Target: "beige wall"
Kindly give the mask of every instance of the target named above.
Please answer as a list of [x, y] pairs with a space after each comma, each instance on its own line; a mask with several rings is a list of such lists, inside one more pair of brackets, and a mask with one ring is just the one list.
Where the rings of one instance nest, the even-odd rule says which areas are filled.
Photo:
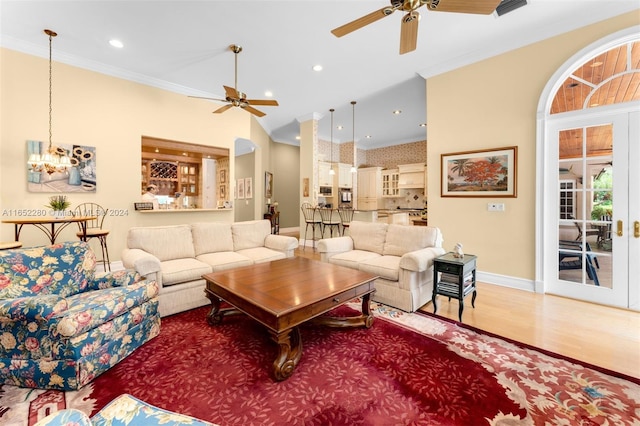
[[[442, 229], [445, 248], [450, 249], [458, 242], [463, 243], [465, 252], [478, 255], [478, 267], [480, 271], [530, 280], [534, 280], [535, 254], [536, 112], [540, 95], [550, 77], [571, 56], [586, 46], [607, 35], [639, 23], [639, 13], [633, 12], [468, 66], [427, 79], [428, 179], [429, 223]], [[508, 146], [518, 146], [518, 198], [440, 198], [440, 157], [442, 153]], [[487, 202], [505, 202], [506, 212], [487, 212]]]
[[[211, 114], [215, 104], [162, 90], [54, 62], [53, 131], [54, 142], [96, 146], [98, 188], [95, 194], [68, 194], [72, 205], [90, 201], [127, 212], [124, 216], [107, 217], [104, 225], [112, 231], [108, 241], [112, 261], [118, 260], [125, 243], [126, 233], [129, 227], [201, 221], [233, 221], [232, 212], [146, 213], [135, 212], [132, 204], [140, 198], [140, 143], [142, 135], [228, 148], [233, 156], [235, 139], [239, 137], [248, 139], [252, 137], [250, 114], [234, 109], [220, 115]], [[48, 60], [6, 49], [0, 49], [0, 85], [1, 99], [0, 122], [0, 213], [10, 213], [17, 210], [42, 208], [51, 193], [27, 193], [26, 174], [26, 141], [30, 139], [48, 141]], [[41, 231], [29, 226], [22, 231], [21, 239], [26, 246], [43, 244], [47, 241]], [[13, 225], [1, 224], [0, 229], [0, 240], [13, 240]], [[75, 228], [69, 227], [63, 231], [60, 240], [75, 239]], [[230, 177], [234, 174], [232, 162]]]

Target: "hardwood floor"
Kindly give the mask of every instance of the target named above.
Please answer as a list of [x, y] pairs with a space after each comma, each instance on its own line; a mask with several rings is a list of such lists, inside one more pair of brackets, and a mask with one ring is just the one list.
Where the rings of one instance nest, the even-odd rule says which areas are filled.
[[[551, 295], [540, 294], [483, 283], [478, 283], [478, 293], [475, 303], [475, 308], [471, 308], [471, 297], [466, 297], [463, 318], [464, 323], [489, 332], [605, 368], [635, 377], [640, 378], [640, 313], [633, 311], [604, 306]], [[439, 296], [437, 314], [454, 320], [458, 320], [458, 301]], [[296, 249], [296, 255], [320, 260], [320, 256], [310, 247]], [[433, 313], [433, 305], [429, 303], [420, 309]]]

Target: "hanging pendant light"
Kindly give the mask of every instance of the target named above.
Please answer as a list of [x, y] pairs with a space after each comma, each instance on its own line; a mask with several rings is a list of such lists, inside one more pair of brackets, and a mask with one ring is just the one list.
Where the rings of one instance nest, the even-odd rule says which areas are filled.
[[351, 173], [357, 173], [356, 164], [356, 156], [357, 148], [356, 150], [355, 131], [355, 107], [356, 101], [351, 101], [352, 109], [352, 128], [353, 156], [353, 162], [352, 166], [350, 170]]
[[57, 36], [57, 33], [45, 28], [44, 32], [49, 38], [49, 126], [49, 142], [47, 151], [41, 154], [31, 154], [28, 160], [28, 163], [34, 171], [46, 171], [49, 175], [57, 171], [62, 172], [71, 166], [71, 161], [67, 154], [66, 150], [60, 147], [54, 147], [52, 143], [52, 39]]
[[331, 140], [330, 148], [331, 152], [330, 154], [331, 162], [331, 167], [329, 171], [330, 176], [331, 175], [335, 175], [335, 171], [333, 165], [333, 137], [333, 129], [334, 123], [333, 125], [333, 120], [334, 108], [330, 109], [331, 117], [331, 132], [330, 130]]

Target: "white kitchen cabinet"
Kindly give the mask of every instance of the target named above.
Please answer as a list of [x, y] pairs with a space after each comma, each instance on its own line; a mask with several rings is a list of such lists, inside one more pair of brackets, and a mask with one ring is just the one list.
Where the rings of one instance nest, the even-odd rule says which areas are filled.
[[338, 163], [338, 171], [335, 176], [336, 176], [337, 188], [347, 188], [351, 189], [353, 186], [353, 174], [351, 173], [351, 169], [352, 165], [343, 163]]
[[376, 210], [380, 208], [382, 195], [382, 167], [371, 167], [369, 168], [362, 168], [358, 170], [358, 180], [357, 187], [358, 191], [357, 196], [357, 208], [360, 210]]
[[405, 188], [425, 188], [425, 163], [413, 163], [415, 164], [398, 165], [399, 173], [399, 185], [398, 185], [400, 189]]
[[397, 169], [382, 170], [382, 197], [390, 198], [393, 197], [400, 197], [399, 184], [399, 170]]
[[333, 187], [333, 177], [330, 173], [331, 167], [331, 163], [322, 161], [318, 161], [318, 180], [319, 186], [326, 187]]

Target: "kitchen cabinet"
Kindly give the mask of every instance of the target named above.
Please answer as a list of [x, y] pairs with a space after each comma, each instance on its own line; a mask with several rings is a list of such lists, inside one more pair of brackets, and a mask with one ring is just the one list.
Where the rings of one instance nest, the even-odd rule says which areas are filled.
[[400, 189], [407, 188], [418, 188], [425, 189], [425, 163], [413, 163], [415, 164], [398, 165], [399, 173], [399, 185], [398, 185]]
[[371, 167], [369, 168], [362, 168], [358, 170], [357, 195], [357, 208], [360, 210], [376, 210], [380, 208], [382, 195], [382, 167]]
[[391, 197], [400, 197], [399, 184], [399, 170], [397, 169], [382, 170], [382, 197], [390, 198]]
[[318, 161], [318, 180], [319, 186], [332, 187], [333, 185], [333, 177], [330, 173], [331, 167], [331, 163], [322, 161]]
[[158, 195], [163, 195], [173, 197], [177, 191], [186, 196], [195, 196], [199, 195], [199, 165], [194, 163], [182, 163], [166, 161], [149, 161], [143, 160], [141, 168], [142, 172], [142, 187], [144, 192], [149, 184], [155, 184], [158, 188]]
[[336, 173], [336, 182], [338, 188], [346, 188], [351, 189], [353, 186], [353, 174], [351, 173], [351, 169], [352, 165], [342, 163], [338, 163], [338, 173]]

